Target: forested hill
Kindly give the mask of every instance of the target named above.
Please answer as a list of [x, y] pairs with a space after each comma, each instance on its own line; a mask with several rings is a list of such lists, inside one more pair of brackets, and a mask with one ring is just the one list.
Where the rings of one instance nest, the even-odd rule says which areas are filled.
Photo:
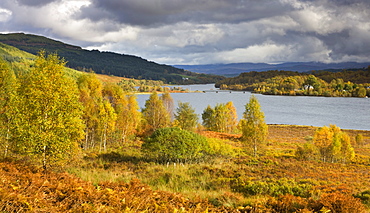
[[268, 95], [302, 95], [336, 97], [370, 97], [370, 66], [369, 68], [361, 70], [335, 72], [323, 71], [303, 73], [288, 71], [276, 71], [253, 72], [243, 73], [236, 77], [224, 79], [216, 83], [215, 86], [221, 89], [232, 90], [245, 90]]
[[136, 56], [121, 54], [110, 52], [103, 52], [96, 50], [85, 50], [80, 47], [67, 44], [41, 36], [19, 33], [14, 33], [10, 34], [0, 34], [0, 42], [10, 45], [22, 50], [36, 55], [42, 48], [48, 52], [55, 52], [61, 57], [66, 59], [68, 67], [83, 71], [92, 69], [95, 73], [102, 74], [113, 75], [123, 77], [142, 79], [161, 80], [167, 83], [179, 83], [183, 84], [198, 83], [212, 83], [223, 78], [219, 76], [204, 74], [199, 74], [187, 71], [167, 65], [163, 65], [148, 61], [142, 58]]
[[337, 72], [345, 70], [361, 69], [366, 68], [370, 65], [370, 62], [365, 62], [361, 63], [357, 62], [328, 63], [316, 62], [286, 62], [279, 64], [255, 63], [243, 63], [221, 64], [216, 64], [194, 65], [174, 65], [175, 67], [188, 70], [193, 72], [210, 74], [214, 74], [221, 75], [229, 77], [233, 77], [237, 76], [242, 73], [247, 72], [255, 71], [259, 72], [273, 70], [285, 70], [301, 72], [305, 72], [325, 70], [333, 72]]

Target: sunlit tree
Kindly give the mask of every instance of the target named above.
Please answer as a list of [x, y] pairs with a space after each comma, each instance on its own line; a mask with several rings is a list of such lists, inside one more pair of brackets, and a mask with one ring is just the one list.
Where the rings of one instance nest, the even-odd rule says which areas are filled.
[[330, 127], [326, 126], [317, 129], [314, 134], [313, 141], [314, 145], [319, 149], [320, 153], [321, 160], [325, 162], [346, 162], [351, 161], [354, 157], [355, 153], [351, 143], [350, 137], [338, 127], [334, 125], [330, 125]]
[[67, 159], [77, 150], [79, 140], [83, 138], [83, 128], [82, 113], [81, 106], [78, 100], [78, 91], [76, 83], [64, 75], [64, 68], [65, 62], [55, 54], [46, 55], [45, 52], [40, 52], [31, 71], [22, 77], [19, 93], [21, 99], [20, 104], [21, 122], [17, 132], [17, 151], [26, 154], [34, 156], [40, 159], [45, 170], [47, 165], [60, 160]]
[[100, 151], [104, 150], [105, 152], [107, 148], [107, 143], [109, 135], [113, 133], [115, 129], [115, 125], [117, 117], [117, 115], [114, 110], [109, 101], [105, 99], [99, 104], [99, 114], [98, 132], [100, 136]]
[[210, 105], [204, 110], [202, 114], [203, 124], [208, 130], [213, 131], [229, 133], [233, 133], [237, 127], [237, 117], [236, 110], [232, 102], [229, 102], [225, 104], [217, 104], [213, 109]]
[[129, 137], [133, 135], [137, 129], [141, 119], [141, 114], [139, 111], [139, 107], [135, 95], [125, 93], [119, 85], [113, 84], [105, 84], [103, 91], [103, 95], [105, 99], [109, 100], [115, 111], [117, 115], [116, 126], [116, 131], [121, 142], [124, 143], [127, 139]]
[[226, 106], [228, 115], [227, 114], [226, 128], [226, 132], [231, 133], [235, 133], [237, 130], [238, 121], [237, 112], [235, 107], [232, 101], [228, 102], [227, 102], [225, 106]]
[[253, 154], [256, 158], [258, 149], [261, 145], [265, 143], [267, 137], [268, 131], [268, 127], [265, 122], [265, 118], [264, 114], [261, 110], [260, 105], [256, 97], [253, 94], [248, 102], [245, 107], [245, 111], [243, 114], [243, 118], [240, 122], [240, 126], [242, 133], [242, 138], [245, 144], [253, 148]]
[[166, 92], [162, 94], [161, 97], [163, 104], [168, 113], [170, 117], [170, 120], [173, 121], [174, 117], [174, 103], [173, 99], [170, 94], [169, 92]]
[[83, 149], [87, 149], [95, 147], [98, 136], [99, 120], [99, 108], [102, 103], [102, 96], [103, 86], [101, 82], [94, 73], [89, 73], [80, 76], [78, 80], [78, 85], [80, 97], [79, 99], [83, 107], [83, 120], [85, 124], [85, 139], [82, 145]]
[[18, 86], [16, 77], [15, 77], [14, 73], [10, 68], [7, 63], [0, 58], [0, 146], [4, 152], [4, 157], [7, 157], [11, 144], [11, 140], [13, 131], [16, 126], [16, 120], [18, 115], [17, 110], [18, 112], [18, 103], [17, 90]]
[[162, 100], [158, 95], [156, 92], [153, 92], [145, 103], [145, 108], [142, 109], [143, 118], [145, 131], [150, 134], [154, 131], [159, 128], [169, 127], [170, 123], [170, 116], [164, 105]]
[[179, 102], [177, 110], [176, 108], [175, 119], [175, 124], [182, 129], [190, 131], [194, 131], [198, 123], [198, 116], [195, 112], [195, 109], [191, 107], [189, 102], [184, 102], [186, 103], [180, 102]]

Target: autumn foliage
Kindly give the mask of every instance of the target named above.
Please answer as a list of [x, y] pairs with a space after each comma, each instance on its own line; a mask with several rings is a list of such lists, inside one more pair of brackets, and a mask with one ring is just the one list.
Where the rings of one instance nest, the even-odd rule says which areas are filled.
[[149, 186], [141, 183], [137, 179], [128, 183], [119, 182], [121, 183], [106, 182], [96, 185], [86, 182], [67, 173], [40, 172], [39, 169], [22, 163], [6, 162], [0, 162], [0, 211], [3, 212], [207, 212], [233, 212], [233, 210], [223, 207], [216, 207], [212, 205], [206, 200], [199, 199], [195, 200], [190, 200], [179, 194], [151, 190]]
[[[153, 92], [140, 113], [135, 96], [125, 93], [119, 85], [104, 84], [93, 74], [84, 74], [74, 79], [66, 78], [63, 66], [64, 62], [55, 55], [46, 56], [41, 53], [29, 74], [16, 79], [10, 68], [0, 63], [0, 150], [3, 156], [0, 162], [0, 212], [356, 212], [360, 213], [370, 206], [370, 176], [368, 169], [370, 158], [370, 131], [342, 130], [334, 125], [322, 128], [280, 125], [266, 125], [263, 114], [256, 99], [253, 95], [238, 126], [233, 102], [207, 107], [202, 114], [203, 128], [198, 122], [190, 105], [186, 104], [173, 116], [173, 101], [168, 93], [161, 97]], [[319, 90], [322, 83], [312, 76], [303, 81], [306, 91]], [[292, 78], [284, 79], [289, 89], [294, 89], [296, 85]]]

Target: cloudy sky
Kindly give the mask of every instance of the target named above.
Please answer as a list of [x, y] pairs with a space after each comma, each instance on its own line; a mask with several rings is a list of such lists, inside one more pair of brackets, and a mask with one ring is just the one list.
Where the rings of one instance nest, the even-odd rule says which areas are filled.
[[368, 62], [370, 54], [370, 0], [365, 0], [0, 0], [0, 33], [22, 32], [41, 35], [85, 48], [135, 55], [155, 62], [169, 64], [204, 64], [215, 63], [260, 62], [275, 63], [291, 61], [300, 62], [306, 61], [339, 62], [347, 61]]

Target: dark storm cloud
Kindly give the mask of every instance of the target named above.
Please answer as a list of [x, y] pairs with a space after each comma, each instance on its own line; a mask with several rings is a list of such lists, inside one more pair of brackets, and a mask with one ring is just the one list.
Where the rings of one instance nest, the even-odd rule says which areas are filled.
[[191, 64], [249, 62], [314, 61], [337, 62], [349, 60], [358, 61], [368, 61], [370, 53], [370, 0], [0, 0], [0, 26], [4, 32], [23, 32], [43, 35], [87, 48], [137, 55], [141, 57], [161, 63], [174, 64]]
[[97, 0], [92, 0], [92, 4], [82, 9], [80, 17], [87, 18], [96, 21], [106, 19], [118, 22], [132, 25], [145, 26], [171, 24], [184, 21], [198, 23], [236, 23], [253, 20], [285, 13], [291, 9], [289, 6], [282, 4], [278, 1], [235, 0], [153, 0], [149, 1], [145, 0], [107, 0], [103, 1]]
[[347, 29], [340, 32], [334, 33], [329, 34], [324, 36], [318, 36], [323, 42], [331, 51], [329, 54], [330, 57], [335, 60], [339, 60], [347, 56], [356, 56], [369, 57], [370, 49], [370, 38], [368, 34], [364, 34], [356, 31], [357, 30], [351, 30]]
[[44, 6], [50, 3], [55, 2], [60, 0], [16, 0], [19, 4], [23, 5], [36, 7], [37, 6]]
[[318, 3], [321, 4], [330, 4], [340, 6], [351, 6], [357, 4], [369, 4], [369, 1], [365, 0], [329, 0], [331, 1], [323, 0], [316, 1], [308, 0], [302, 0], [302, 2]]

